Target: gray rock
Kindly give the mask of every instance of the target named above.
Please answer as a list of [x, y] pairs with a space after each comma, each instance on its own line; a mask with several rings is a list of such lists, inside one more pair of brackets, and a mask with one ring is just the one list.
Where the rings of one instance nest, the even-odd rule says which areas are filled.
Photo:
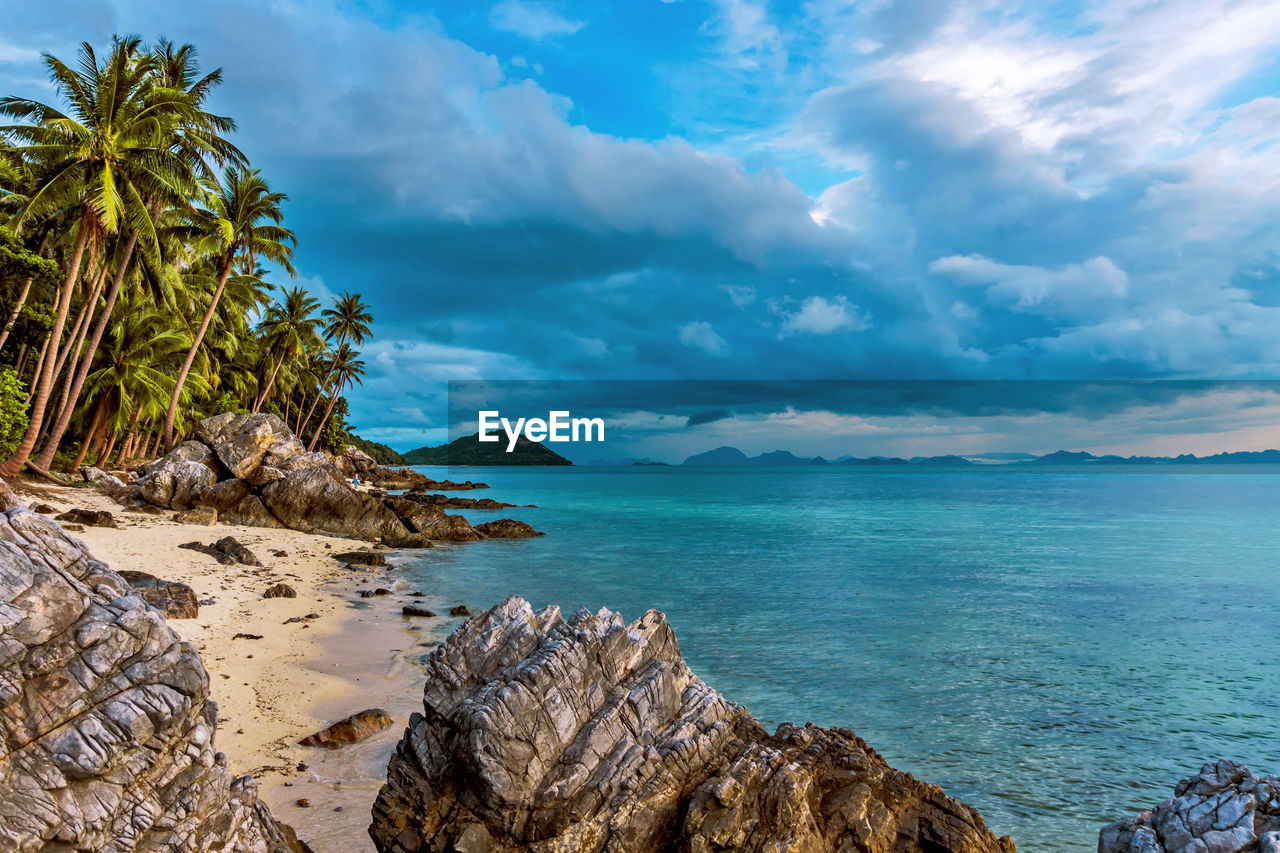
[[209, 678], [195, 650], [176, 636], [163, 617], [120, 577], [47, 519], [19, 507], [0, 514], [0, 740], [0, 851], [168, 852], [221, 850], [230, 853], [302, 853], [305, 849], [291, 829], [275, 821], [259, 797], [252, 777], [235, 777], [213, 745], [218, 713], [209, 698]]
[[1100, 830], [1098, 853], [1280, 853], [1280, 779], [1271, 776], [1261, 779], [1254, 777], [1245, 766], [1233, 761], [1221, 760], [1202, 767], [1199, 775], [1181, 781], [1175, 789], [1175, 796], [1149, 811], [1116, 822]]
[[199, 462], [181, 460], [165, 462], [140, 479], [138, 484], [141, 497], [151, 503], [174, 510], [190, 509], [196, 497], [214, 484], [216, 477], [211, 468]]
[[168, 464], [180, 462], [197, 462], [206, 466], [215, 474], [215, 478], [220, 474], [225, 474], [212, 450], [207, 446], [199, 441], [189, 441], [181, 442], [173, 451], [158, 459], [139, 466], [135, 473], [139, 479], [144, 478]]
[[363, 477], [378, 466], [375, 460], [366, 453], [349, 444], [343, 452], [335, 457], [334, 463], [343, 475], [349, 477], [359, 475]]
[[332, 466], [323, 466], [292, 471], [283, 479], [265, 486], [261, 493], [262, 501], [268, 510], [287, 527], [305, 532], [322, 533], [376, 541], [385, 537], [393, 539], [404, 537], [408, 532], [396, 516], [379, 501], [354, 489], [340, 477]]
[[122, 570], [118, 573], [133, 589], [138, 591], [149, 604], [171, 619], [198, 618], [199, 604], [195, 591], [188, 585], [180, 582], [164, 580], [148, 573], [137, 571]]
[[[428, 540], [447, 541], [475, 541], [485, 537], [462, 516], [447, 514], [438, 506], [416, 502], [396, 496], [389, 496], [382, 499], [383, 504], [397, 516], [410, 533], [421, 534]], [[401, 547], [408, 547], [403, 544], [393, 543]]]
[[216, 509], [210, 506], [200, 506], [177, 513], [173, 516], [173, 520], [180, 523], [210, 526], [217, 524], [218, 516]]
[[237, 479], [228, 479], [203, 490], [193, 498], [193, 503], [198, 506], [210, 506], [217, 510], [219, 519], [226, 524], [271, 528], [278, 528], [283, 526], [267, 509], [258, 495], [253, 492], [248, 483]]
[[893, 768], [850, 730], [782, 725], [771, 735], [747, 712], [701, 682], [684, 664], [673, 632], [660, 612], [652, 611], [628, 625], [615, 613], [579, 611], [566, 621], [554, 606], [539, 611], [515, 597], [464, 623], [428, 657], [423, 714], [415, 714], [389, 765], [387, 782], [375, 802], [370, 832], [378, 851], [402, 853], [454, 850], [533, 853], [709, 851], [878, 851], [948, 853], [1011, 853], [1013, 842], [995, 837], [975, 810]]

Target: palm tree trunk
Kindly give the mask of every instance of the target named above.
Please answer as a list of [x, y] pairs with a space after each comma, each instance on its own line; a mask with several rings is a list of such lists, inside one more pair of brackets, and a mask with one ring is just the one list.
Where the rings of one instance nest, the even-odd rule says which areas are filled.
[[[135, 228], [130, 234], [121, 255], [116, 272], [106, 298], [106, 302], [97, 320], [92, 337], [82, 357], [71, 388], [69, 401], [61, 413], [37, 462], [38, 467], [48, 470], [73, 414], [81, 391], [104, 333], [130, 263], [131, 256], [138, 239], [138, 233]], [[113, 431], [112, 443], [116, 436]]]
[[[23, 438], [10, 456], [0, 464], [0, 477], [13, 476], [26, 465], [43, 423], [46, 407], [53, 383], [53, 359], [46, 359], [46, 363], [40, 374], [37, 390], [33, 399], [28, 428]], [[57, 311], [50, 338], [51, 342], [60, 340], [69, 312], [72, 292], [79, 275], [82, 260], [89, 235], [92, 214], [86, 209], [82, 215], [80, 229], [72, 254], [66, 278], [62, 287]]]
[[230, 273], [233, 259], [229, 255], [223, 262], [217, 287], [178, 375], [167, 413], [163, 430], [165, 450], [171, 450], [174, 445], [174, 425], [182, 391], [197, 353], [224, 292]]
[[[66, 374], [61, 383], [61, 392], [58, 404], [53, 410], [59, 419], [68, 406], [75, 403], [70, 394], [74, 376], [74, 365], [79, 361], [83, 348], [84, 340], [94, 313], [97, 308], [97, 300], [105, 274], [105, 270], [93, 287], [73, 327], [71, 338], [67, 346], [60, 349], [55, 368], [55, 377], [63, 376], [63, 367], [69, 363]], [[47, 470], [47, 465], [36, 462], [38, 466]]]
[[272, 371], [268, 382], [260, 397], [256, 399], [252, 410], [255, 414], [260, 410], [261, 406], [265, 404], [267, 398], [273, 386], [285, 358], [283, 353], [280, 357]]
[[145, 455], [147, 459], [158, 457], [158, 451], [160, 446], [160, 442], [162, 435], [158, 429], [154, 434], [153, 439]]
[[302, 423], [302, 414], [305, 407], [307, 394], [304, 391], [299, 402], [299, 405], [296, 410], [295, 422], [293, 427], [295, 435], [298, 435], [301, 429]]
[[[0, 331], [0, 349], [2, 349], [19, 317], [33, 283], [33, 278], [29, 277], [25, 281], [21, 289], [19, 295], [8, 320]], [[42, 256], [48, 240], [48, 233], [42, 239], [36, 251], [36, 256]]]
[[308, 411], [305, 417], [300, 423], [299, 429], [295, 432], [300, 435], [305, 428], [309, 424], [315, 409], [324, 396], [324, 390], [328, 385], [334, 369], [330, 367], [317, 390], [317, 396], [311, 407]]
[[31, 382], [24, 404], [29, 404], [33, 398], [35, 393], [37, 383], [42, 372], [50, 347], [50, 343], [52, 335], [52, 327], [46, 333], [32, 376]]
[[82, 464], [91, 446], [94, 442], [100, 429], [105, 421], [106, 407], [106, 395], [104, 394], [96, 406], [90, 427], [82, 442], [76, 458], [71, 467], [72, 471], [78, 470]]
[[99, 465], [104, 468], [109, 464], [119, 433], [115, 430], [111, 430], [109, 440], [105, 449], [99, 458]]
[[24, 340], [19, 349], [18, 357], [16, 362], [16, 366], [14, 371], [16, 376], [20, 377], [25, 366], [25, 361], [29, 352], [28, 342]]
[[319, 422], [308, 446], [308, 452], [313, 451], [324, 426], [328, 421], [336, 404], [339, 394], [340, 388], [335, 387], [327, 405], [324, 415]]

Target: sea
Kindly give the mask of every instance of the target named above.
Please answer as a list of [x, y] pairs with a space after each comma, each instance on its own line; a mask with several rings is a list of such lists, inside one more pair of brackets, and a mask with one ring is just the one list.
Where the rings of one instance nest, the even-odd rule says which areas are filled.
[[709, 467], [419, 468], [430, 477], [487, 481], [490, 490], [456, 494], [538, 506], [495, 511], [456, 510], [474, 522], [503, 517], [522, 519], [547, 535], [533, 539], [444, 545], [415, 555], [405, 569], [419, 589], [478, 611], [516, 593], [539, 606], [616, 610], [630, 621], [653, 607], [666, 613], [688, 664], [701, 678], [771, 726], [784, 721], [851, 727], [895, 765], [978, 808], [997, 835], [1011, 834], [1021, 851], [1093, 851], [1102, 825], [1157, 804], [1205, 762], [1231, 757], [1263, 776], [1280, 768], [1280, 466], [950, 467], [877, 468], [835, 466]]

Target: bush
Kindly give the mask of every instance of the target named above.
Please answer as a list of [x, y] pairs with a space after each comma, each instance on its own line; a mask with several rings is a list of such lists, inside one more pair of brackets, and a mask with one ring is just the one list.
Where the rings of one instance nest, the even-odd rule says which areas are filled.
[[5, 368], [0, 371], [0, 458], [9, 456], [20, 442], [26, 431], [29, 421], [25, 399], [26, 395], [26, 385], [19, 378], [13, 368]]

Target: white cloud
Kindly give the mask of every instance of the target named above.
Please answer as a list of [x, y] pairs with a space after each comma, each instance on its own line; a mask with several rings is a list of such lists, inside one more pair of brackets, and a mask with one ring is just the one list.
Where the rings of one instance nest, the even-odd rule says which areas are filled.
[[735, 306], [741, 309], [747, 307], [755, 301], [757, 293], [756, 288], [750, 285], [743, 285], [723, 284], [719, 287], [726, 292]]
[[1128, 295], [1130, 277], [1109, 258], [1100, 256], [1082, 263], [1051, 269], [1035, 266], [1004, 264], [979, 255], [942, 257], [929, 264], [930, 272], [951, 277], [967, 285], [984, 286], [988, 303], [1023, 312], [1087, 317], [1111, 313], [1117, 301]]
[[566, 18], [546, 4], [527, 0], [500, 0], [490, 11], [489, 22], [496, 29], [536, 41], [574, 34], [587, 25], [585, 21]]
[[858, 313], [856, 306], [851, 305], [845, 296], [839, 295], [831, 302], [820, 296], [813, 296], [804, 300], [798, 310], [793, 312], [779, 311], [783, 318], [781, 329], [781, 337], [799, 334], [825, 335], [844, 329], [859, 331], [870, 327], [870, 317]]
[[685, 346], [705, 352], [712, 355], [723, 355], [727, 350], [727, 342], [718, 334], [708, 322], [702, 321], [693, 321], [680, 326], [678, 332], [680, 342]]

